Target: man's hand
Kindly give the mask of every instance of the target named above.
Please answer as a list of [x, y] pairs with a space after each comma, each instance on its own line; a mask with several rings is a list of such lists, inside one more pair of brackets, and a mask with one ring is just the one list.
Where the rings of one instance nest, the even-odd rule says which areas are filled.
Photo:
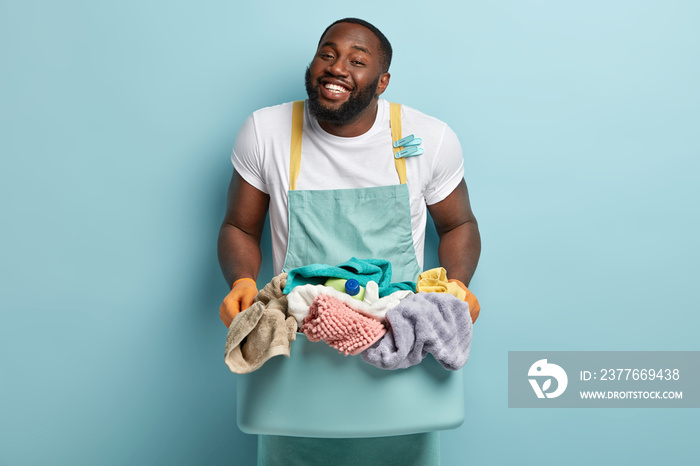
[[234, 282], [232, 290], [225, 298], [220, 308], [220, 317], [224, 324], [229, 327], [235, 316], [240, 312], [246, 309], [252, 305], [254, 299], [258, 292], [256, 282], [251, 278], [243, 278]]
[[470, 206], [466, 183], [463, 179], [456, 189], [442, 201], [427, 207], [434, 221], [440, 241], [438, 248], [439, 264], [446, 269], [448, 277], [452, 277], [447, 281], [457, 283], [467, 294], [465, 301], [469, 304], [470, 314], [474, 323], [478, 317], [480, 309], [478, 301], [465, 284], [469, 284], [478, 262], [481, 248], [480, 236], [477, 223]]
[[235, 315], [249, 307], [258, 292], [254, 278], [242, 278], [236, 281], [236, 277], [257, 277], [261, 261], [260, 241], [269, 203], [269, 196], [253, 187], [234, 172], [229, 189], [226, 214], [219, 233], [218, 250], [218, 256], [222, 271], [227, 282], [232, 288], [220, 308], [220, 319], [229, 327]]
[[464, 301], [468, 303], [471, 317], [473, 323], [477, 320], [480, 310], [480, 306], [478, 301], [476, 297], [460, 280], [456, 279], [448, 279], [448, 282], [454, 282], [462, 289], [466, 292], [466, 296]]

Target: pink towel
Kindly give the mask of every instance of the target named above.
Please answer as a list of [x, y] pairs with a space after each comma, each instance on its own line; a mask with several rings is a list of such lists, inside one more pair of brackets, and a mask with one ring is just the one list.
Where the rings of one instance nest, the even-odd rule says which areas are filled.
[[341, 301], [334, 297], [326, 295], [319, 295], [313, 302], [301, 328], [302, 332], [307, 336], [310, 341], [316, 341], [323, 340], [341, 353], [355, 355], [360, 353], [377, 341], [386, 333], [384, 326], [379, 321], [365, 316], [355, 311]]

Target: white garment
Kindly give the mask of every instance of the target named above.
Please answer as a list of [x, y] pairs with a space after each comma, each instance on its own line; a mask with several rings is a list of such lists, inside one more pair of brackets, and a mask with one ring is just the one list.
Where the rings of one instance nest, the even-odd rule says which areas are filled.
[[[305, 105], [301, 165], [297, 186], [298, 190], [351, 189], [399, 184], [393, 156], [388, 101], [379, 98], [377, 118], [371, 129], [360, 136], [347, 138], [332, 135], [323, 130]], [[246, 182], [270, 196], [270, 221], [272, 241], [274, 275], [280, 274], [286, 254], [288, 229], [288, 199], [292, 102], [276, 106], [264, 108], [253, 113], [245, 122], [238, 133], [231, 158], [235, 169]], [[407, 179], [410, 196], [412, 234], [418, 263], [422, 270], [427, 211], [426, 206], [442, 201], [454, 190], [464, 177], [462, 150], [456, 135], [445, 123], [402, 104], [402, 133], [404, 137], [412, 134], [423, 141], [424, 155], [406, 158]]]
[[387, 311], [397, 306], [401, 300], [414, 295], [413, 291], [405, 290], [400, 290], [379, 299], [378, 285], [375, 281], [369, 281], [366, 286], [364, 300], [360, 301], [347, 294], [328, 286], [311, 284], [296, 286], [287, 296], [288, 307], [287, 311], [288, 315], [293, 316], [297, 321], [299, 329], [303, 324], [304, 320], [309, 313], [311, 305], [319, 295], [329, 295], [339, 300], [355, 311], [371, 318], [384, 322]]

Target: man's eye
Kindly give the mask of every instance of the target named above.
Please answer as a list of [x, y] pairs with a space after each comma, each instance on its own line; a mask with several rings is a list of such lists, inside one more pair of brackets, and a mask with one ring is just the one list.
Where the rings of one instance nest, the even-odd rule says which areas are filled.
[[361, 66], [365, 64], [364, 63], [359, 61], [351, 61], [352, 64]]
[[327, 53], [320, 53], [319, 56], [320, 57], [325, 59], [326, 58], [332, 58], [332, 55]]

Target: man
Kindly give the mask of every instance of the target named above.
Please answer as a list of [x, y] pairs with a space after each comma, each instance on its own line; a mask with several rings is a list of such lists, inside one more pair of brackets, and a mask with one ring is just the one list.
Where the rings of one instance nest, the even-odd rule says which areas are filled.
[[[470, 207], [460, 145], [454, 132], [445, 124], [408, 107], [391, 104], [379, 98], [390, 82], [391, 45], [379, 30], [365, 21], [349, 18], [335, 22], [324, 31], [305, 77], [308, 100], [259, 110], [246, 120], [237, 137], [232, 157], [235, 170], [229, 190], [226, 215], [219, 235], [219, 259], [223, 273], [232, 290], [221, 305], [220, 318], [228, 326], [237, 313], [251, 305], [257, 291], [256, 280], [261, 263], [260, 236], [269, 209], [275, 274], [313, 263], [338, 264], [352, 257], [384, 259], [392, 262], [392, 281], [415, 280], [422, 269], [426, 214], [426, 206], [434, 221], [440, 241], [438, 251], [440, 265], [446, 268], [448, 277], [466, 289], [478, 262], [480, 239], [477, 224]], [[299, 453], [301, 464], [312, 464], [304, 450], [333, 452], [328, 464], [354, 464], [353, 453], [371, 444], [367, 439], [339, 440], [276, 438], [261, 437], [260, 452], [264, 464], [275, 464], [275, 450]], [[363, 464], [386, 464], [386, 453], [398, 464], [435, 464], [436, 444], [428, 434], [371, 440], [376, 456], [364, 456]], [[402, 446], [402, 442], [423, 445], [418, 453]], [[287, 455], [284, 464], [296, 464]], [[402, 452], [411, 458], [399, 458]]]

